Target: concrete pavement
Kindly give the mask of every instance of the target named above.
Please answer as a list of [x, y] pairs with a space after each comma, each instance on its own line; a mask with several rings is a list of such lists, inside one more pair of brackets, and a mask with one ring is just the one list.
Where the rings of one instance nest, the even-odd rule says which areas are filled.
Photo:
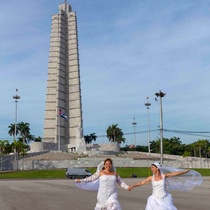
[[[67, 209], [72, 210], [93, 210], [95, 206], [97, 192], [93, 191], [86, 191], [76, 188], [74, 184], [74, 180], [64, 179], [59, 179], [45, 180], [41, 179], [31, 180], [2, 180], [0, 182], [0, 209], [3, 210], [63, 210]], [[181, 192], [172, 192], [172, 194], [175, 206], [180, 210], [205, 210], [209, 209], [210, 203], [210, 177], [204, 177], [204, 181], [202, 185], [187, 193]], [[151, 193], [151, 184], [150, 184], [136, 188], [130, 192], [118, 187], [118, 197], [123, 210], [144, 210], [147, 198]], [[130, 185], [142, 179], [134, 178], [132, 179], [123, 179], [126, 183]]]

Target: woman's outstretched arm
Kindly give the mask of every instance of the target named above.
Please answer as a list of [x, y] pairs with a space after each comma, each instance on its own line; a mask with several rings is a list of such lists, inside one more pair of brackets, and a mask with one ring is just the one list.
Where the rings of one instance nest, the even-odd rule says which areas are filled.
[[120, 186], [126, 190], [129, 190], [130, 188], [126, 183], [122, 181], [121, 177], [117, 174], [116, 177], [117, 175], [117, 180], [116, 181]]
[[142, 181], [138, 182], [135, 184], [129, 187], [131, 188], [127, 189], [130, 191], [131, 190], [135, 187], [137, 187], [150, 183], [152, 180], [152, 176], [149, 176], [149, 177]]
[[180, 172], [174, 172], [166, 174], [165, 175], [166, 178], [168, 178], [181, 175], [186, 173], [190, 171], [190, 169], [186, 169], [188, 170], [178, 171]]
[[76, 179], [75, 181], [76, 183], [85, 182], [89, 182], [97, 180], [99, 178], [100, 174], [101, 173], [97, 172], [93, 174], [93, 175], [83, 179]]

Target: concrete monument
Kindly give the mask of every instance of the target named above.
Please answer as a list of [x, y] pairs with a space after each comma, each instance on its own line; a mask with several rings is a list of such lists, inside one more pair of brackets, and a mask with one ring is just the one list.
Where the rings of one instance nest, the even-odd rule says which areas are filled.
[[[59, 13], [52, 16], [52, 21], [50, 41], [50, 45], [48, 69], [47, 91], [46, 96], [46, 103], [44, 123], [43, 148], [44, 149], [66, 150], [71, 151], [86, 150], [82, 140], [83, 136], [77, 134], [79, 128], [82, 132], [82, 112], [81, 93], [80, 80], [79, 57], [78, 40], [77, 23], [76, 12], [72, 11], [72, 7], [65, 0], [64, 3], [59, 5]], [[80, 145], [82, 145], [80, 149]]]

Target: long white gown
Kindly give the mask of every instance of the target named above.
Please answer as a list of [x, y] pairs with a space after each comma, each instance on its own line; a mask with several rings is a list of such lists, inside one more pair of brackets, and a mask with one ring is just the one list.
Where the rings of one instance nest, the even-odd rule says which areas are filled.
[[145, 210], [176, 210], [178, 209], [174, 206], [171, 194], [170, 194], [166, 192], [166, 181], [164, 175], [162, 175], [162, 180], [156, 181], [154, 179], [154, 175], [152, 178], [152, 184], [153, 192], [151, 196], [147, 199], [147, 204]]
[[82, 189], [91, 190], [91, 184], [93, 184], [93, 189], [95, 189], [95, 186], [98, 185], [97, 203], [96, 204], [95, 210], [121, 210], [121, 207], [119, 202], [118, 199], [116, 187], [116, 183], [117, 183], [123, 188], [127, 190], [129, 186], [124, 183], [121, 179], [119, 175], [118, 176], [114, 175], [104, 175], [100, 176], [98, 171], [98, 173], [96, 173], [91, 176], [81, 180], [83, 182], [79, 183], [75, 183], [77, 187], [81, 188]]

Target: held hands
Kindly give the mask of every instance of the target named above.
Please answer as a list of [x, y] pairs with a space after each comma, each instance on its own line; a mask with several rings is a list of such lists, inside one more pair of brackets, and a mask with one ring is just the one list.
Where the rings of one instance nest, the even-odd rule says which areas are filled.
[[77, 183], [80, 183], [82, 181], [79, 179], [75, 179], [76, 184]]
[[129, 186], [128, 191], [131, 191], [134, 187], [133, 186]]

